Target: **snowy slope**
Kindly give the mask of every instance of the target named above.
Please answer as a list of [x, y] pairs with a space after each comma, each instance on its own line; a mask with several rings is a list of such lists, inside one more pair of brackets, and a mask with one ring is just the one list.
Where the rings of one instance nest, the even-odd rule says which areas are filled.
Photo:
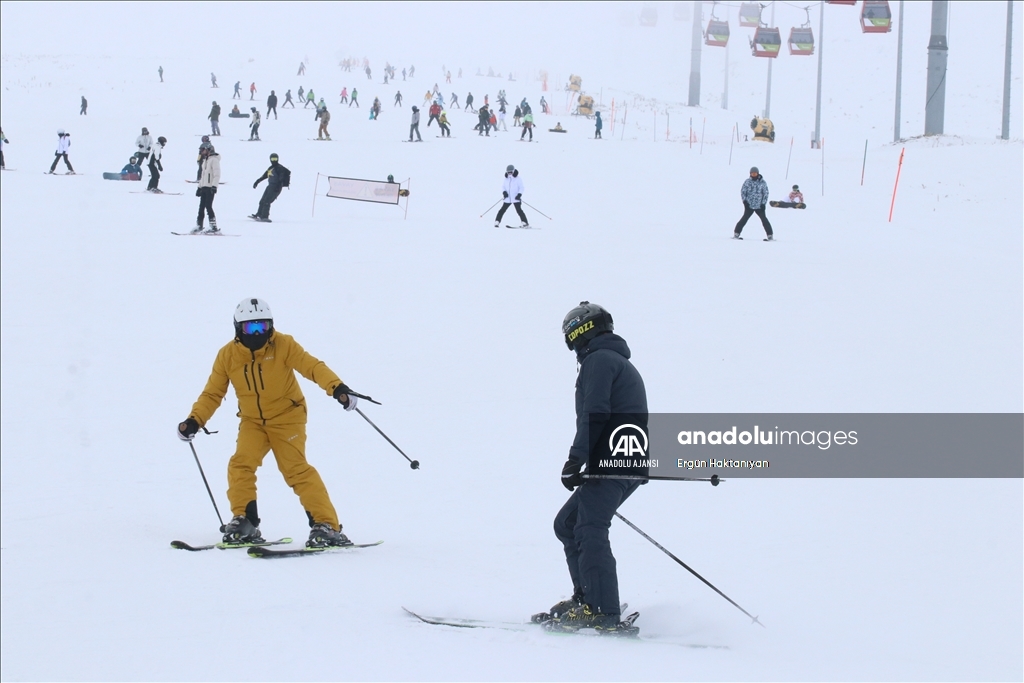
[[[893, 223], [886, 222], [900, 145], [891, 145], [892, 88], [871, 88], [876, 73], [889, 73], [890, 52], [872, 53], [827, 10], [836, 52], [866, 66], [826, 89], [825, 159], [806, 146], [813, 120], [813, 67], [783, 57], [776, 66], [773, 114], [781, 134], [775, 146], [728, 141], [763, 104], [763, 67], [736, 49], [730, 109], [683, 109], [686, 75], [631, 69], [638, 48], [689, 28], [662, 20], [653, 34], [596, 23], [579, 25], [611, 46], [577, 69], [544, 27], [528, 64], [493, 64], [496, 69], [584, 70], [639, 111], [653, 98], [671, 110], [672, 137], [635, 121], [593, 142], [589, 123], [561, 113], [539, 119], [538, 143], [519, 143], [518, 131], [477, 138], [472, 116], [454, 110], [452, 141], [421, 125], [425, 143], [406, 145], [410, 112], [452, 58], [415, 41], [396, 57], [352, 38], [349, 53], [369, 56], [378, 75], [339, 74], [334, 51], [301, 44], [247, 61], [235, 35], [214, 48], [214, 66], [176, 45], [173, 20], [165, 52], [148, 60], [52, 46], [43, 58], [23, 47], [6, 26], [38, 17], [5, 4], [1, 107], [9, 172], [0, 177], [0, 445], [3, 680], [397, 680], [760, 680], [1021, 679], [1024, 494], [1019, 480], [745, 480], [714, 488], [683, 483], [651, 484], [629, 500], [621, 512], [766, 623], [761, 630], [624, 525], [611, 527], [621, 586], [651, 644], [425, 626], [409, 619], [400, 606], [438, 615], [518, 620], [553, 603], [570, 589], [550, 520], [566, 496], [557, 477], [572, 435], [575, 364], [557, 332], [563, 313], [584, 297], [611, 309], [658, 412], [1020, 412], [1024, 407], [1024, 305], [1020, 107], [1014, 111], [1013, 141], [998, 142], [999, 49], [950, 64], [948, 138], [908, 141]], [[384, 545], [343, 555], [267, 564], [233, 551], [192, 554], [168, 548], [170, 539], [215, 540], [217, 522], [189, 451], [170, 433], [200, 392], [218, 347], [230, 339], [232, 307], [246, 295], [269, 300], [279, 329], [293, 335], [353, 387], [383, 401], [365, 412], [423, 467], [415, 472], [372, 429], [307, 383], [310, 461], [320, 470], [350, 536]], [[212, 98], [229, 108], [232, 82], [257, 82], [260, 97], [304, 84], [332, 103], [331, 143], [316, 143], [312, 109], [284, 110], [249, 144], [243, 123], [222, 119], [223, 185], [215, 204], [221, 229], [241, 238], [172, 237], [195, 223], [194, 154]], [[795, 181], [807, 192], [807, 212], [770, 212], [779, 242], [764, 244], [755, 218], [741, 243], [729, 240], [747, 167], [757, 164], [777, 199]], [[120, 170], [142, 125], [169, 139], [162, 187], [183, 196], [131, 194], [140, 184], [104, 182], [99, 173]], [[317, 173], [412, 180], [409, 211], [325, 198], [323, 181], [311, 216]], [[264, 534], [303, 537], [306, 517], [269, 459], [259, 474]], [[230, 398], [195, 445], [225, 515], [224, 475], [237, 424]], [[489, 211], [508, 162], [522, 171], [536, 231], [494, 230]], [[262, 191], [250, 188], [273, 151], [294, 174], [266, 225], [248, 222]], [[469, 59], [459, 91], [539, 100], [539, 81], [478, 78]], [[45, 177], [57, 126], [71, 131], [76, 177]], [[379, 66], [421, 58], [416, 81], [382, 86]], [[674, 122], [688, 116], [709, 120], [705, 147], [690, 147]], [[359, 86], [362, 109], [335, 106], [341, 86]], [[907, 87], [905, 136], [924, 125]], [[966, 26], [950, 33], [976, 45], [985, 29]], [[385, 104], [379, 122], [366, 120], [374, 95]], [[382, 31], [387, 18], [368, 14], [366, 32]], [[293, 75], [307, 48], [312, 58], [306, 78]], [[864, 137], [870, 140], [864, 186], [859, 185]], [[545, 133], [557, 120], [571, 130], [564, 137]], [[89, 116], [76, 116], [81, 94], [90, 98]], [[406, 108], [391, 107], [396, 86], [406, 95]], [[705, 50], [707, 83], [718, 58]], [[542, 25], [572, 12], [559, 4]], [[223, 20], [227, 10], [212, 5], [210, 23]]]

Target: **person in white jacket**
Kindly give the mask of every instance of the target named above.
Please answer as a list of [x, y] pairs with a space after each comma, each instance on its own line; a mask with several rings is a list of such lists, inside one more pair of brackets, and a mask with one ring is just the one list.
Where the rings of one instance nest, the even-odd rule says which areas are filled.
[[137, 149], [134, 155], [138, 160], [138, 164], [141, 168], [151, 152], [152, 144], [152, 138], [149, 133], [148, 128], [143, 127], [140, 136], [137, 137], [136, 142]]
[[159, 193], [163, 192], [157, 188], [162, 170], [162, 152], [167, 141], [165, 137], [162, 136], [157, 139], [157, 143], [153, 148], [148, 166], [151, 174], [151, 179], [147, 188], [148, 192]]
[[195, 195], [201, 199], [195, 228], [190, 232], [194, 234], [203, 233], [204, 210], [209, 219], [209, 229], [206, 234], [217, 234], [219, 231], [216, 224], [216, 218], [212, 206], [213, 202], [220, 180], [220, 157], [211, 144], [209, 147], [200, 147], [200, 154], [202, 162], [200, 181]]
[[58, 143], [55, 152], [55, 157], [48, 173], [53, 174], [59, 160], [62, 158], [68, 169], [67, 174], [75, 174], [74, 170], [68, 158], [68, 152], [71, 144], [70, 135], [65, 133], [64, 129], [58, 129], [57, 133], [58, 137]]
[[525, 229], [530, 227], [526, 216], [521, 206], [524, 185], [522, 181], [519, 177], [519, 171], [512, 165], [508, 165], [506, 171], [503, 186], [503, 196], [504, 200], [495, 219], [494, 228], [500, 227], [502, 217], [510, 206], [514, 206], [515, 209], [522, 222], [521, 228]]

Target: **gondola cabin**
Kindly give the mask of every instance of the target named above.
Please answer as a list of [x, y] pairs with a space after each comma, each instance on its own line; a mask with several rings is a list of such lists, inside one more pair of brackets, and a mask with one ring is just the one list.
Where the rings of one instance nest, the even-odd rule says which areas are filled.
[[746, 27], [757, 27], [760, 25], [761, 11], [761, 5], [758, 3], [742, 3], [739, 12], [739, 25]]
[[712, 19], [709, 22], [705, 35], [705, 44], [709, 46], [726, 46], [728, 42], [730, 34], [729, 23], [726, 21]]
[[865, 0], [862, 4], [861, 20], [862, 32], [867, 33], [886, 33], [891, 31], [892, 14], [887, 0]]
[[641, 26], [653, 27], [656, 26], [658, 19], [658, 15], [657, 8], [652, 5], [645, 5], [640, 12], [639, 22]]
[[814, 51], [814, 41], [813, 32], [810, 27], [793, 27], [790, 32], [788, 40], [790, 55], [813, 55]]
[[781, 47], [781, 34], [778, 28], [774, 28], [759, 26], [750, 42], [753, 55], [757, 57], [778, 58]]

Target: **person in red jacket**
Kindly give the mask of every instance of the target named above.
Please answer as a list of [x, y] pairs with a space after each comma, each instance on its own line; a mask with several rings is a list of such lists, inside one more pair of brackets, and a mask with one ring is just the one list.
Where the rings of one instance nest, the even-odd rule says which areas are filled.
[[250, 86], [250, 100], [253, 100], [257, 90], [254, 82], [252, 82]]
[[439, 119], [442, 109], [439, 103], [435, 101], [430, 107], [428, 111], [429, 117], [427, 126], [429, 127], [432, 121]]

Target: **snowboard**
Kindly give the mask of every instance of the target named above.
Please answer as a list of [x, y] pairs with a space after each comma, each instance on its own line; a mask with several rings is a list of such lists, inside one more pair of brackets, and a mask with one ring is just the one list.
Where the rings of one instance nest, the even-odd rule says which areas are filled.
[[806, 209], [806, 204], [802, 202], [799, 203], [791, 202], [770, 201], [769, 205], [776, 208], [785, 208]]
[[108, 172], [104, 172], [102, 175], [103, 179], [109, 180], [132, 181], [140, 181], [142, 177], [135, 174], [124, 174]]

